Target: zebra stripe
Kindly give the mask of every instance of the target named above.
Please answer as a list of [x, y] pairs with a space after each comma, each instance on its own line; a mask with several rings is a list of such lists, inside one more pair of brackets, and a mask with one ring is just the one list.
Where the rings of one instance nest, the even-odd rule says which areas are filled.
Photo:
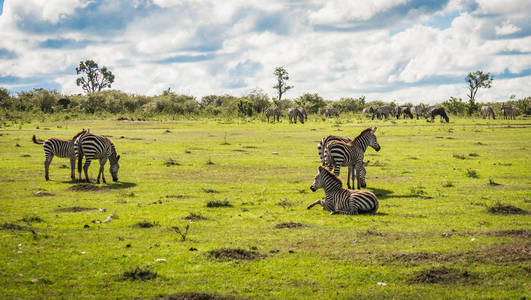
[[310, 209], [317, 204], [320, 204], [324, 210], [329, 210], [333, 214], [340, 214], [355, 215], [361, 213], [375, 213], [378, 208], [378, 200], [375, 194], [367, 190], [355, 191], [342, 188], [342, 183], [340, 179], [329, 171], [321, 165], [318, 172], [310, 189], [314, 192], [322, 187], [325, 192], [325, 196], [323, 200], [317, 200], [306, 207]]
[[516, 113], [516, 108], [509, 104], [509, 105], [502, 104], [502, 108], [501, 109], [503, 113], [504, 117], [504, 119], [515, 119]]
[[275, 120], [275, 116], [278, 123], [279, 122], [280, 112], [278, 108], [268, 108], [265, 110], [265, 114], [267, 118], [267, 122], [269, 123], [269, 119], [272, 115], [273, 117], [273, 123]]
[[381, 119], [383, 115], [384, 117], [385, 115], [385, 119], [389, 119], [389, 115], [393, 115], [395, 114], [395, 110], [390, 106], [383, 106], [372, 110], [374, 111], [373, 112], [372, 119], [373, 121], [375, 116], [377, 116], [378, 119]]
[[490, 120], [490, 118], [492, 114], [492, 118], [495, 119], [495, 114], [493, 109], [492, 108], [492, 107], [484, 105], [484, 106], [481, 107], [481, 113], [483, 118], [485, 119], [487, 116]]
[[74, 143], [76, 155], [78, 160], [78, 164], [79, 180], [81, 180], [81, 175], [82, 157], [85, 156], [85, 163], [83, 167], [85, 175], [86, 181], [90, 182], [88, 175], [88, 169], [92, 160], [95, 159], [99, 159], [100, 165], [97, 179], [97, 183], [100, 184], [100, 175], [104, 183], [106, 183], [104, 175], [104, 165], [108, 159], [110, 163], [110, 172], [114, 182], [118, 181], [118, 172], [119, 166], [118, 161], [121, 155], [117, 155], [116, 148], [113, 142], [106, 137], [92, 134], [88, 134], [77, 138]]
[[444, 108], [442, 107], [429, 107], [427, 111], [425, 116], [427, 119], [430, 115], [431, 117], [431, 121], [433, 121], [436, 115], [438, 115], [445, 119], [445, 120], [448, 124], [449, 121], [449, 118]]
[[301, 123], [304, 124], [304, 116], [299, 109], [295, 108], [290, 108], [288, 111], [289, 124], [294, 122], [296, 125], [297, 121], [297, 117]]
[[354, 184], [354, 178], [355, 174], [358, 181], [357, 188], [366, 187], [361, 184], [359, 175], [362, 171], [364, 154], [368, 146], [370, 146], [378, 152], [381, 148], [374, 133], [378, 127], [368, 128], [363, 131], [353, 140], [349, 142], [345, 142], [336, 138], [327, 143], [323, 153], [323, 164], [331, 169], [334, 169], [334, 174], [339, 177], [340, 171], [340, 167], [344, 166], [348, 166], [347, 186], [351, 189], [350, 180], [352, 177], [352, 184]]
[[44, 165], [45, 169], [45, 178], [48, 182], [49, 178], [49, 166], [54, 156], [62, 158], [69, 158], [71, 167], [71, 176], [72, 180], [75, 180], [75, 165], [76, 157], [74, 147], [74, 140], [78, 137], [85, 134], [89, 133], [89, 130], [84, 129], [78, 133], [70, 140], [63, 140], [55, 137], [49, 138], [42, 142], [37, 141], [35, 134], [32, 138], [32, 141], [37, 144], [42, 144], [44, 149], [45, 157]]
[[415, 105], [414, 110], [416, 115], [417, 121], [419, 118], [419, 116], [423, 116], [425, 114], [426, 110], [425, 106], [420, 104], [416, 106]]
[[396, 108], [396, 116], [398, 120], [403, 113], [404, 117], [405, 119], [407, 115], [411, 119], [413, 119], [413, 115], [411, 112], [411, 108], [408, 106], [400, 106]]

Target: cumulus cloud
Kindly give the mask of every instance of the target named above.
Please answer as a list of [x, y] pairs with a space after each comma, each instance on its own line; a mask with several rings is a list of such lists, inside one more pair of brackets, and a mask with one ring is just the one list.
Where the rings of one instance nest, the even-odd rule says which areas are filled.
[[210, 94], [232, 94], [238, 96], [258, 87], [273, 95], [273, 70], [278, 66], [284, 66], [290, 74], [290, 83], [296, 86], [285, 95], [293, 99], [305, 92], [318, 93], [328, 99], [365, 95], [373, 98], [413, 102], [431, 102], [444, 100], [451, 96], [466, 97], [465, 75], [480, 68], [495, 75], [493, 88], [481, 96], [494, 100], [506, 99], [507, 94], [527, 95], [529, 74], [531, 67], [531, 25], [526, 21], [531, 9], [527, 1], [454, 0], [429, 2], [417, 0], [375, 1], [248, 1], [244, 0], [216, 1], [175, 0], [91, 1], [31, 0], [31, 4], [14, 1], [6, 2], [0, 21], [0, 84], [14, 91], [37, 87], [56, 88], [65, 93], [78, 93], [82, 90], [75, 85], [75, 67], [81, 60], [92, 59], [109, 68], [117, 76], [113, 88], [136, 94], [158, 94], [169, 87], [175, 91], [199, 97]]

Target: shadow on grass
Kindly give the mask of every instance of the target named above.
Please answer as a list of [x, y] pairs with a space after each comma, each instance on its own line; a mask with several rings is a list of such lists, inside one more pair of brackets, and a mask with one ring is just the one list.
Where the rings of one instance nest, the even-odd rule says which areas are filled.
[[391, 198], [416, 198], [431, 199], [432, 197], [425, 195], [417, 194], [397, 195], [393, 194], [393, 192], [389, 190], [377, 188], [373, 188], [369, 187], [367, 189], [374, 193], [378, 198], [379, 200]]
[[110, 189], [124, 189], [134, 187], [138, 185], [136, 183], [128, 182], [120, 182], [119, 180], [119, 182], [108, 184], [104, 187]]

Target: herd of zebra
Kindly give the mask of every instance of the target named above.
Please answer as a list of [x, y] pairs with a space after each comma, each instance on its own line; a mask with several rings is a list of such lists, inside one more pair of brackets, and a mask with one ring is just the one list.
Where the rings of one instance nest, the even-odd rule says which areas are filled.
[[[357, 137], [352, 140], [346, 137], [336, 136], [328, 136], [323, 138], [318, 144], [318, 153], [322, 164], [319, 168], [313, 183], [310, 188], [314, 192], [318, 189], [323, 188], [325, 193], [324, 199], [320, 199], [308, 205], [308, 210], [319, 203], [325, 210], [331, 211], [331, 214], [342, 214], [355, 215], [361, 213], [375, 213], [378, 208], [378, 199], [376, 195], [370, 191], [358, 189], [366, 187], [366, 167], [370, 161], [363, 162], [365, 152], [368, 147], [372, 147], [375, 151], [379, 151], [381, 148], [375, 135], [376, 127], [363, 130]], [[341, 179], [339, 179], [340, 167], [348, 166], [347, 185], [348, 189], [343, 188]], [[350, 180], [352, 177], [352, 186], [353, 188], [355, 178], [357, 182], [357, 190], [351, 189]]]
[[83, 129], [70, 140], [64, 140], [53, 137], [39, 142], [34, 134], [32, 138], [34, 143], [43, 145], [45, 156], [45, 179], [49, 181], [49, 166], [54, 156], [70, 159], [71, 173], [71, 180], [76, 181], [75, 170], [75, 164], [77, 159], [78, 165], [79, 181], [81, 181], [82, 160], [85, 156], [85, 163], [83, 167], [86, 182], [90, 182], [88, 175], [88, 170], [92, 160], [99, 159], [100, 166], [97, 181], [98, 185], [100, 182], [100, 177], [105, 184], [104, 167], [108, 159], [110, 163], [110, 172], [114, 182], [118, 181], [118, 175], [120, 154], [118, 156], [114, 142], [105, 136], [92, 134], [89, 129]]

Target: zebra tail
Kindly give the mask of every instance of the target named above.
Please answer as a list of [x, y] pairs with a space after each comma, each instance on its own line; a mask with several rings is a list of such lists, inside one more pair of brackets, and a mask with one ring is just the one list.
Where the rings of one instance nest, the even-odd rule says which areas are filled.
[[36, 144], [43, 144], [43, 142], [42, 141], [38, 141], [35, 134], [34, 136], [33, 134], [32, 141]]
[[81, 142], [79, 141], [78, 140], [77, 147], [77, 152], [78, 168], [78, 172], [81, 173], [82, 171], [82, 159], [83, 155], [81, 146]]

